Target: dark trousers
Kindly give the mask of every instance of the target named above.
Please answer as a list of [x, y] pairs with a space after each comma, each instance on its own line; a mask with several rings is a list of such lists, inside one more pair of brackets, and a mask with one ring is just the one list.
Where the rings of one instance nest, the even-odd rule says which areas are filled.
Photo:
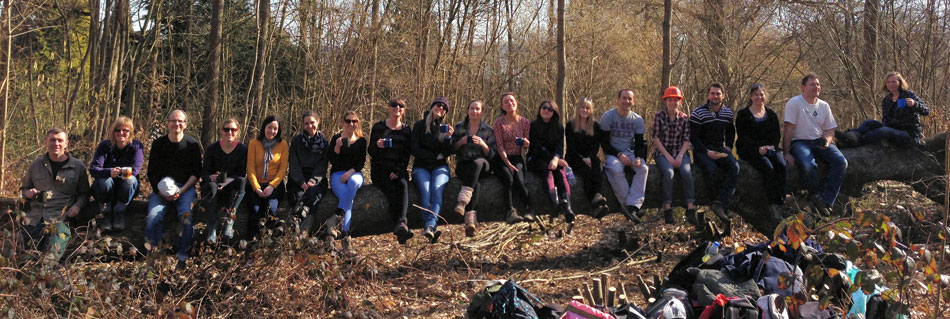
[[322, 198], [328, 189], [328, 183], [326, 178], [322, 178], [316, 185], [305, 190], [301, 188], [302, 181], [288, 181], [288, 190], [292, 206], [296, 206], [301, 201], [303, 201], [303, 205], [309, 207], [311, 212], [315, 212]]
[[398, 175], [396, 179], [390, 179], [389, 172], [376, 171], [371, 172], [373, 184], [377, 186], [386, 196], [388, 200], [390, 214], [396, 224], [407, 220], [406, 214], [407, 214], [409, 199], [409, 185], [408, 178]]
[[743, 157], [747, 162], [762, 175], [766, 189], [767, 198], [771, 204], [783, 204], [787, 190], [786, 184], [787, 174], [787, 165], [782, 152], [777, 150], [768, 150], [765, 155], [755, 154], [757, 156]]
[[249, 219], [248, 232], [248, 238], [252, 238], [260, 233], [261, 228], [260, 219], [264, 219], [265, 226], [270, 227], [274, 227], [279, 219], [277, 215], [279, 203], [279, 199], [283, 198], [286, 190], [283, 183], [274, 189], [271, 195], [265, 198], [260, 197], [254, 191], [249, 197], [249, 202], [252, 206], [251, 215]]
[[726, 209], [730, 209], [731, 198], [736, 190], [739, 167], [738, 163], [732, 153], [721, 147], [712, 147], [708, 149], [718, 152], [726, 153], [728, 156], [719, 159], [713, 160], [704, 152], [695, 152], [694, 157], [696, 164], [698, 164], [707, 178], [705, 182], [709, 190], [712, 194], [716, 194], [716, 200]]
[[[205, 220], [208, 226], [208, 240], [212, 242], [216, 242], [218, 228], [224, 218], [231, 216], [226, 216], [226, 212], [219, 212], [219, 205], [224, 204], [226, 209], [236, 210], [246, 193], [246, 179], [243, 177], [233, 177], [232, 181], [220, 189], [218, 189], [218, 183], [214, 182], [205, 182], [201, 184], [202, 203], [205, 208], [206, 216]], [[233, 224], [233, 220], [226, 221], [225, 237], [231, 238], [233, 235], [230, 228]]]
[[588, 200], [592, 200], [595, 195], [601, 193], [603, 180], [603, 170], [601, 162], [597, 156], [590, 157], [591, 163], [590, 167], [581, 159], [573, 159], [568, 156], [568, 163], [576, 176], [580, 176], [583, 181], [583, 187]]
[[489, 175], [490, 166], [488, 162], [485, 158], [479, 158], [472, 161], [459, 161], [456, 166], [456, 174], [461, 181], [463, 186], [472, 187], [474, 190], [470, 201], [466, 206], [466, 211], [474, 210], [475, 206], [478, 201], [479, 192], [480, 188], [479, 183], [480, 178]]
[[524, 175], [525, 167], [524, 158], [520, 155], [514, 155], [508, 154], [508, 160], [518, 171], [514, 172], [499, 158], [497, 162], [498, 169], [496, 171], [501, 179], [502, 183], [505, 187], [504, 196], [505, 205], [509, 208], [513, 208], [513, 193], [517, 193], [521, 198], [526, 208], [531, 211], [531, 203], [527, 191]]

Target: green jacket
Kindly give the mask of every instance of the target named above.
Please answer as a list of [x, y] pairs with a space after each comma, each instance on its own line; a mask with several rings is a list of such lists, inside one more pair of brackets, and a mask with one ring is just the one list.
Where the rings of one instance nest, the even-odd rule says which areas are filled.
[[64, 220], [66, 212], [71, 205], [82, 209], [88, 201], [90, 186], [86, 168], [82, 161], [70, 155], [66, 163], [58, 172], [57, 176], [53, 177], [50, 161], [45, 153], [32, 162], [26, 174], [22, 179], [21, 196], [26, 198], [25, 194], [32, 188], [42, 192], [51, 191], [47, 200], [39, 199], [28, 200], [27, 204], [29, 208], [27, 215], [29, 225], [35, 226], [39, 224], [41, 220], [52, 221], [60, 221]]

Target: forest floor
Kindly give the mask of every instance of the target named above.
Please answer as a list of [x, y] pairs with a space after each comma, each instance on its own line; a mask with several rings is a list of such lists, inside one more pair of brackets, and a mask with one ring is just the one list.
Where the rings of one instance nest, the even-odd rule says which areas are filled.
[[[353, 238], [351, 254], [340, 254], [338, 242], [331, 248], [326, 243], [288, 236], [264, 240], [246, 247], [241, 244], [201, 248], [202, 254], [190, 260], [187, 269], [175, 272], [172, 255], [154, 258], [74, 257], [61, 273], [42, 270], [24, 270], [17, 275], [23, 285], [13, 285], [6, 279], [0, 283], [0, 316], [14, 310], [18, 318], [79, 315], [94, 318], [158, 317], [243, 318], [465, 318], [465, 310], [474, 295], [490, 280], [512, 279], [547, 303], [565, 305], [592, 276], [608, 273], [613, 287], [623, 283], [630, 298], [642, 308], [648, 305], [636, 287], [638, 275], [648, 281], [655, 275], [663, 278], [699, 241], [682, 217], [681, 209], [676, 211], [679, 223], [667, 226], [655, 210], [648, 210], [643, 224], [634, 225], [616, 213], [599, 221], [581, 214], [571, 232], [558, 220], [545, 231], [528, 224], [481, 223], [476, 237], [466, 238], [460, 225], [441, 226], [441, 242], [430, 245], [419, 233], [406, 245], [399, 245], [391, 234]], [[865, 198], [855, 200], [856, 207], [886, 212], [903, 230], [905, 239], [911, 243], [937, 245], [936, 238], [931, 238], [943, 208], [897, 183], [878, 183]], [[734, 235], [723, 240], [725, 245], [766, 242], [770, 240], [734, 216]], [[115, 241], [97, 239], [96, 247], [115, 253]], [[915, 312], [914, 319], [926, 314]]]

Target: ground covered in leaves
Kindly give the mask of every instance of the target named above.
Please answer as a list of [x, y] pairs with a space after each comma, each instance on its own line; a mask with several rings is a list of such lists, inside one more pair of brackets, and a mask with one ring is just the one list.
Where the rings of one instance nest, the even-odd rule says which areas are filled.
[[[399, 245], [392, 234], [354, 238], [351, 254], [340, 253], [340, 246], [300, 237], [283, 236], [245, 245], [204, 247], [184, 271], [175, 271], [172, 255], [145, 258], [118, 239], [74, 237], [86, 247], [74, 250], [67, 264], [55, 270], [27, 262], [22, 254], [1, 259], [0, 316], [16, 318], [51, 317], [123, 318], [132, 317], [281, 318], [463, 318], [471, 298], [488, 280], [513, 279], [548, 303], [566, 304], [591, 277], [606, 273], [617, 288], [622, 282], [633, 301], [642, 307], [647, 305], [636, 286], [638, 275], [648, 281], [655, 276], [662, 277], [697, 244], [697, 237], [682, 219], [682, 210], [676, 211], [681, 223], [667, 226], [656, 211], [648, 211], [644, 224], [634, 225], [615, 213], [600, 221], [581, 215], [572, 229], [555, 221], [545, 230], [525, 224], [482, 223], [475, 238], [465, 238], [459, 225], [443, 226], [441, 242], [431, 245], [418, 235], [406, 245]], [[903, 231], [904, 241], [928, 247], [942, 257], [939, 264], [946, 267], [945, 242], [935, 236], [943, 226], [942, 206], [932, 203], [899, 184], [883, 183], [871, 186], [869, 195], [853, 202], [854, 209], [884, 211]], [[769, 239], [735, 217], [733, 236], [723, 240], [726, 245], [765, 242]], [[910, 298], [927, 299], [927, 280], [921, 274], [908, 289]], [[914, 319], [933, 314], [930, 308], [919, 307], [912, 310]], [[9, 242], [2, 241], [4, 251], [10, 251]]]

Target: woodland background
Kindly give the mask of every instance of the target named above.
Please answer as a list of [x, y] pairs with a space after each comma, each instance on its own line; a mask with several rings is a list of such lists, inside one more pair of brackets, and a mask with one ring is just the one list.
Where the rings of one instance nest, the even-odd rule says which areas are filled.
[[357, 110], [367, 125], [385, 116], [387, 99], [405, 97], [410, 104], [409, 121], [417, 120], [432, 99], [443, 94], [453, 102], [448, 118], [454, 122], [464, 117], [464, 104], [473, 97], [487, 101], [492, 119], [497, 114], [500, 92], [513, 91], [519, 95], [524, 115], [533, 118], [540, 100], [555, 99], [568, 116], [573, 116], [574, 102], [581, 97], [593, 97], [597, 115], [614, 106], [616, 91], [633, 87], [638, 97], [636, 111], [650, 120], [665, 85], [679, 85], [686, 94], [686, 110], [704, 103], [704, 87], [715, 80], [725, 84], [728, 104], [739, 109], [748, 98], [745, 91], [753, 82], [768, 85], [773, 109], [782, 112], [785, 100], [799, 93], [799, 79], [805, 72], [818, 72], [823, 85], [822, 98], [830, 102], [842, 128], [853, 127], [865, 118], [879, 118], [882, 75], [891, 70], [902, 71], [912, 87], [932, 108], [932, 115], [923, 119], [926, 136], [944, 130], [946, 101], [950, 98], [950, 0], [782, 1], [742, 0], [589, 0], [585, 1], [491, 0], [5, 0], [0, 15], [0, 190], [11, 195], [30, 160], [44, 151], [40, 143], [47, 127], [60, 126], [70, 130], [74, 155], [88, 161], [96, 143], [105, 136], [104, 130], [118, 114], [131, 116], [137, 124], [136, 137], [146, 143], [163, 133], [166, 112], [180, 107], [190, 115], [188, 131], [206, 143], [216, 139], [215, 124], [231, 116], [243, 122], [245, 139], [255, 136], [259, 120], [268, 114], [282, 115], [286, 124], [295, 125], [300, 111], [314, 109], [324, 115], [323, 132], [334, 132], [341, 126], [337, 116], [344, 110]]

